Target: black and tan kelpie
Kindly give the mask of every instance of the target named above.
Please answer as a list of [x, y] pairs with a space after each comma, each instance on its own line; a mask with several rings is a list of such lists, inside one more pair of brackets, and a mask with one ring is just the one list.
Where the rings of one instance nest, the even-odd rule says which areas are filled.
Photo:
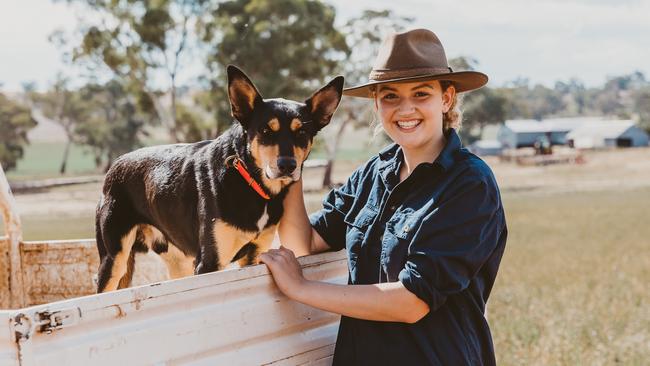
[[124, 155], [117, 159], [106, 175], [102, 195], [96, 213], [96, 240], [101, 261], [97, 281], [98, 293], [130, 286], [134, 262], [134, 252], [153, 250], [165, 259], [172, 278], [220, 270], [235, 260], [242, 265], [254, 263], [258, 254], [270, 248], [283, 210], [282, 202], [288, 186], [300, 178], [303, 163], [311, 150], [313, 139], [319, 130], [328, 124], [341, 99], [344, 77], [337, 77], [302, 103], [283, 99], [263, 99], [249, 78], [238, 68], [230, 65], [227, 70], [229, 99], [233, 116], [238, 123], [214, 140], [143, 148]]

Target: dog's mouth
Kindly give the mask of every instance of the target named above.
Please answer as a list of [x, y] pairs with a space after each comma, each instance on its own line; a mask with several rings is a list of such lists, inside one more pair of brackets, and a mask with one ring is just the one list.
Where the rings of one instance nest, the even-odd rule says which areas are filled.
[[270, 165], [266, 165], [265, 170], [264, 168], [264, 173], [267, 179], [274, 180], [279, 180], [287, 183], [293, 181], [299, 180], [300, 176], [300, 168], [296, 168], [292, 173], [282, 173], [278, 168], [273, 169]]

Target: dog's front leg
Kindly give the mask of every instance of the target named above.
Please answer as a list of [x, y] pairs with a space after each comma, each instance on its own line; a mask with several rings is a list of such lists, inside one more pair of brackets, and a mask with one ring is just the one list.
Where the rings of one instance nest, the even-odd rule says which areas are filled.
[[211, 220], [202, 219], [199, 226], [199, 244], [200, 248], [196, 259], [195, 274], [201, 274], [216, 271], [220, 269], [219, 264], [218, 252], [216, 247], [215, 232]]
[[275, 238], [277, 226], [273, 225], [264, 229], [251, 243], [254, 247], [254, 250], [249, 251], [247, 255], [239, 260], [238, 259], [238, 263], [241, 267], [249, 265], [258, 264], [259, 262], [259, 255], [269, 250], [271, 247]]

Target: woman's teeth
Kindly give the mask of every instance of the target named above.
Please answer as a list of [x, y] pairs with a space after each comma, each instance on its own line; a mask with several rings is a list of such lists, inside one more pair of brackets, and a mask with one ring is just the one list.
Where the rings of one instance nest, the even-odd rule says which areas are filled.
[[397, 121], [398, 126], [403, 129], [410, 129], [415, 127], [420, 124], [420, 120], [406, 120], [402, 121]]

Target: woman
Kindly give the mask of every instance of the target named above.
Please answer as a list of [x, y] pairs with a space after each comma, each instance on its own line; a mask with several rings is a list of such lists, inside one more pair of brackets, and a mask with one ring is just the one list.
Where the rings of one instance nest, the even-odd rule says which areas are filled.
[[[477, 72], [453, 72], [448, 66], [444, 50], [436, 35], [427, 30], [421, 29], [389, 36], [380, 49], [368, 83], [344, 90], [348, 96], [372, 98], [384, 130], [394, 142], [354, 172], [343, 186], [330, 192], [324, 201], [324, 209], [307, 218], [300, 182], [292, 186], [285, 201], [285, 211], [279, 231], [281, 242], [293, 250], [282, 248], [262, 254], [261, 259], [269, 268], [280, 290], [293, 300], [342, 315], [334, 358], [334, 365], [495, 365], [495, 358], [489, 327], [483, 314], [505, 246], [507, 231], [497, 183], [488, 166], [480, 159], [462, 148], [455, 128], [459, 126], [456, 93], [479, 88], [487, 82], [487, 76]], [[349, 261], [349, 285], [337, 285], [305, 280], [294, 256], [345, 248]]]

